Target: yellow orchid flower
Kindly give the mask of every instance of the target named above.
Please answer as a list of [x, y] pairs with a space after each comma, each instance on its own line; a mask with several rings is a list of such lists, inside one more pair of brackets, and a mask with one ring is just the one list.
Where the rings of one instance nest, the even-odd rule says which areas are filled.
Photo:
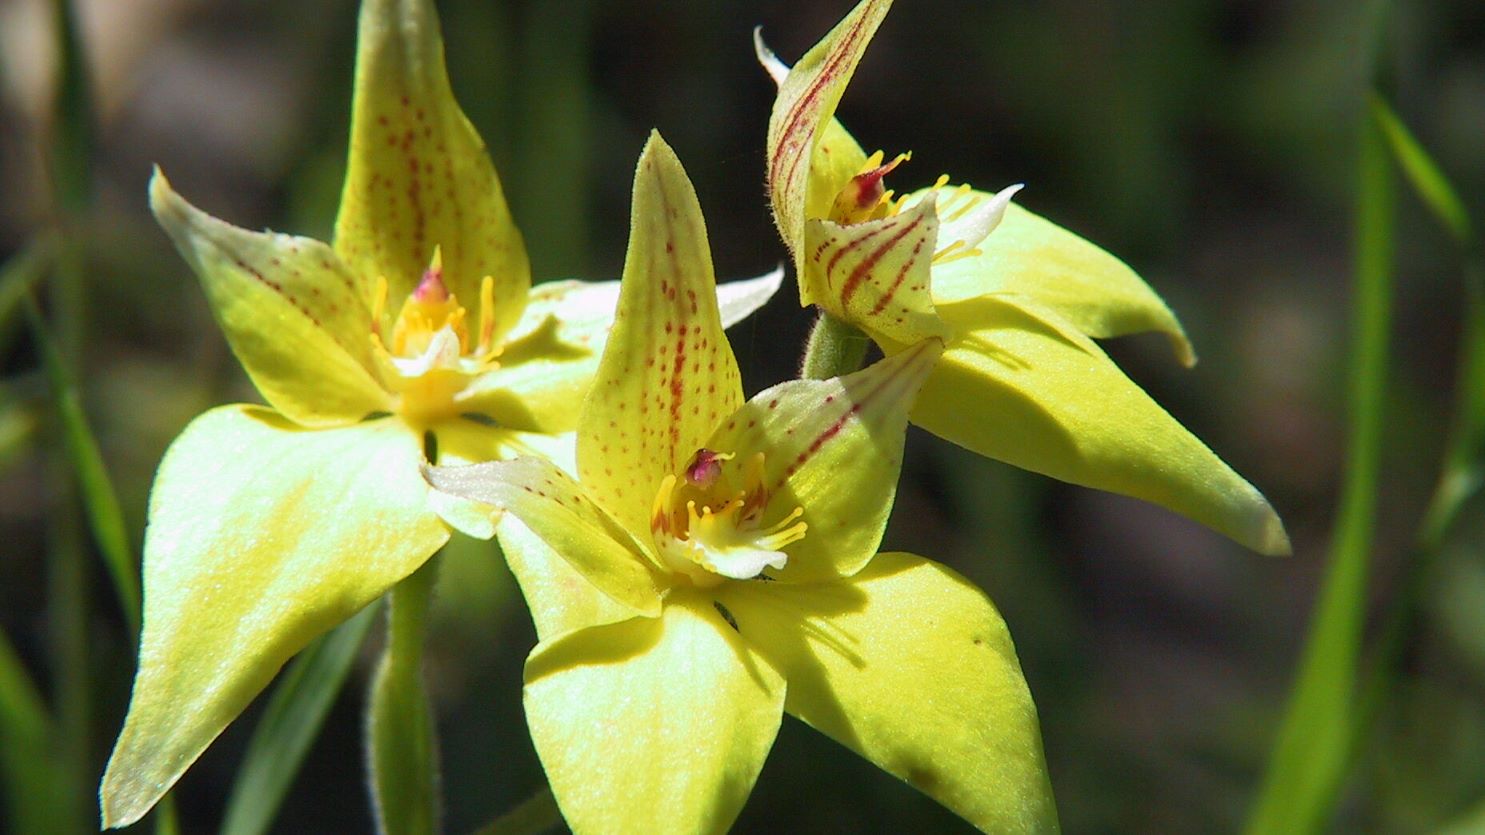
[[1071, 232], [1009, 202], [1019, 185], [993, 194], [948, 185], [947, 176], [928, 188], [896, 198], [882, 180], [908, 157], [868, 156], [833, 115], [862, 54], [890, 6], [892, 0], [864, 0], [790, 70], [757, 40], [758, 57], [780, 86], [768, 129], [767, 180], [776, 224], [794, 257], [803, 305], [816, 304], [829, 315], [861, 329], [890, 355], [929, 336], [945, 339], [947, 347], [912, 411], [911, 421], [972, 451], [1062, 480], [1149, 500], [1194, 519], [1263, 554], [1289, 553], [1283, 525], [1264, 497], [1127, 378], [1092, 340], [1151, 330], [1167, 334], [1185, 365], [1195, 361], [1183, 329], [1158, 295], [1122, 262]]
[[[528, 457], [467, 467], [430, 467], [429, 478], [440, 490], [503, 507], [502, 537], [543, 638], [526, 663], [524, 700], [532, 737], [566, 821], [575, 832], [714, 832], [726, 829], [742, 808], [787, 710], [990, 832], [1054, 831], [1056, 816], [1042, 753], [1036, 714], [1004, 623], [983, 593], [946, 567], [909, 553], [875, 553], [893, 501], [910, 404], [942, 348], [929, 339], [845, 378], [787, 381], [744, 402], [736, 364], [719, 319], [705, 227], [692, 186], [670, 148], [653, 135], [639, 162], [634, 189], [632, 230], [615, 324], [577, 428], [578, 482], [544, 459]], [[648, 585], [652, 611], [638, 615], [601, 601], [582, 610], [570, 604], [590, 579], [611, 590], [617, 573]]]
[[[430, 491], [419, 472], [426, 451], [446, 461], [474, 461], [532, 452], [570, 459], [574, 409], [596, 369], [618, 295], [617, 283], [564, 282], [531, 288], [527, 258], [484, 144], [451, 96], [436, 13], [428, 0], [368, 0], [361, 9], [349, 162], [333, 246], [305, 238], [241, 230], [191, 207], [157, 172], [149, 192], [155, 215], [199, 277], [232, 349], [271, 408], [235, 404], [212, 410], [193, 421], [169, 449], [153, 485], [145, 547], [143, 636], [132, 702], [100, 790], [104, 826], [125, 826], [143, 815], [295, 652], [412, 573], [458, 529], [488, 538], [495, 524], [487, 509]], [[724, 287], [722, 308], [733, 322], [761, 304], [779, 283], [776, 275]]]

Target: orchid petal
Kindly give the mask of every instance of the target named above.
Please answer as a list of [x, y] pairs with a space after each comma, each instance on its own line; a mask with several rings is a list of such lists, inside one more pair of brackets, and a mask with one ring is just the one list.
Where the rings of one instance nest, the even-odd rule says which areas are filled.
[[764, 528], [798, 507], [808, 528], [804, 538], [787, 546], [788, 565], [768, 576], [787, 582], [806, 582], [851, 575], [872, 558], [893, 505], [909, 411], [918, 389], [930, 373], [943, 348], [937, 340], [929, 340], [853, 374], [824, 381], [800, 380], [787, 382], [761, 392], [719, 428], [705, 446], [745, 462], [756, 452], [763, 452], [763, 483], [769, 491], [769, 516], [759, 521]]
[[[460, 403], [472, 412], [487, 414], [503, 424], [548, 432], [565, 431], [577, 427], [578, 410], [572, 404], [581, 402], [590, 385], [612, 327], [621, 282], [560, 281], [534, 287], [525, 314], [510, 335], [499, 368], [474, 381], [460, 396]], [[730, 328], [757, 310], [773, 296], [783, 280], [782, 268], [761, 276], [717, 285], [718, 305], [723, 328]]]
[[495, 171], [482, 140], [456, 103], [449, 85], [437, 15], [431, 0], [367, 0], [361, 7], [349, 163], [336, 226], [335, 246], [346, 262], [368, 277], [385, 277], [394, 304], [410, 294], [436, 251], [441, 250], [444, 284], [466, 306], [479, 298], [483, 277], [492, 277], [496, 340], [517, 323], [530, 285], [529, 265], [522, 239], [512, 220]]
[[[458, 418], [439, 422], [433, 430], [436, 439], [437, 463], [448, 465], [465, 465], [532, 455], [543, 457], [570, 473], [575, 471], [574, 455], [575, 435], [571, 432], [553, 435], [515, 431], [496, 426], [488, 426], [467, 418]], [[449, 525], [471, 537], [489, 539], [494, 536], [504, 512], [483, 502], [458, 497], [436, 490], [430, 494], [430, 505]]]
[[738, 408], [743, 400], [738, 366], [722, 328], [704, 220], [695, 193], [677, 157], [657, 134], [652, 134], [641, 156], [635, 178], [630, 240], [614, 327], [580, 418], [577, 458], [581, 479], [591, 496], [637, 537], [648, 539], [653, 498], [664, 477], [681, 471], [719, 422]]
[[1055, 833], [1057, 816], [1044, 758], [1036, 711], [1005, 624], [983, 592], [945, 566], [905, 553], [883, 553], [846, 582], [811, 585], [730, 584], [719, 595], [744, 639], [779, 670], [787, 680], [786, 710], [942, 803], [986, 833]]
[[911, 420], [929, 431], [980, 454], [1065, 481], [1137, 497], [1179, 512], [1263, 554], [1288, 553], [1289, 543], [1279, 519], [1264, 497], [1142, 391], [1089, 339], [1054, 313], [1025, 298], [989, 296], [939, 307], [941, 313], [958, 331], [920, 395]]
[[153, 488], [144, 554], [144, 624], [138, 673], [127, 718], [102, 783], [104, 826], [125, 826], [145, 814], [228, 723], [238, 715], [290, 657], [317, 636], [352, 615], [416, 569], [448, 539], [448, 530], [428, 506], [429, 489], [417, 473], [422, 454], [413, 435], [392, 418], [332, 429], [303, 430], [269, 410], [230, 405], [206, 413], [190, 424], [166, 454]]
[[585, 495], [582, 486], [548, 460], [530, 455], [514, 459], [461, 467], [426, 467], [425, 476], [437, 490], [499, 507], [520, 520], [591, 583], [633, 613], [654, 616], [660, 609], [659, 591], [646, 560], [627, 533]]
[[705, 598], [683, 592], [673, 594], [659, 619], [640, 618], [571, 633], [541, 644], [527, 662], [524, 702], [531, 735], [566, 823], [579, 835], [596, 832], [721, 833], [731, 825], [747, 798], [776, 735], [785, 695], [784, 681], [770, 665], [753, 653]]
[[[844, 180], [857, 173], [865, 157], [858, 144], [832, 119], [836, 108], [865, 49], [891, 5], [890, 0], [864, 0], [794, 65], [780, 86], [769, 120], [767, 144], [767, 183], [776, 223], [785, 242], [793, 252], [798, 266], [806, 255], [803, 245], [806, 218], [825, 216], [825, 211], [811, 211], [809, 207], [828, 207]], [[832, 153], [821, 159], [815, 155], [820, 141], [828, 134]], [[827, 180], [844, 175], [836, 184]]]
[[155, 216], [199, 278], [215, 316], [248, 375], [268, 402], [293, 420], [305, 425], [344, 424], [387, 408], [388, 396], [375, 379], [370, 351], [371, 316], [363, 286], [328, 246], [310, 239], [244, 230], [207, 215], [180, 197], [157, 168], [150, 187], [151, 206]]
[[[1148, 331], [1162, 332], [1169, 338], [1180, 362], [1190, 367], [1196, 357], [1180, 323], [1157, 294], [1127, 265], [1098, 246], [1028, 210], [1011, 203], [996, 230], [977, 245], [980, 253], [936, 266], [933, 271], [932, 296], [940, 303], [960, 301], [992, 292], [1023, 295], [1052, 310], [1083, 333], [1094, 338], [1108, 338]], [[976, 197], [989, 198], [982, 192], [973, 192]]]
[[923, 200], [907, 211], [879, 220], [842, 226], [829, 220], [809, 220], [805, 227], [805, 256], [799, 275], [802, 305], [816, 304], [831, 314], [876, 336], [882, 336], [907, 345], [926, 338], [947, 336], [948, 331], [936, 311], [930, 287], [932, 262], [938, 226], [933, 199]]
[[496, 531], [504, 557], [521, 590], [540, 640], [546, 640], [571, 630], [627, 620], [635, 616], [632, 609], [619, 603], [592, 584], [570, 562], [555, 551], [513, 514], [505, 514]]
[[[817, 136], [809, 167], [804, 214], [805, 218], [821, 218], [827, 216], [837, 194], [851, 178], [860, 173], [869, 157], [837, 119], [830, 118]], [[776, 84], [782, 85], [791, 70], [764, 44], [760, 27], [754, 31], [755, 53], [760, 63]], [[791, 249], [796, 247], [790, 242]]]

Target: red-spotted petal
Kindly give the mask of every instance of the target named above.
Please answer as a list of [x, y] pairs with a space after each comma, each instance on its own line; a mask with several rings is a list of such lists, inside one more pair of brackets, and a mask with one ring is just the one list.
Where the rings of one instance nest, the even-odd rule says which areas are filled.
[[931, 287], [931, 270], [938, 228], [933, 199], [925, 199], [902, 213], [879, 220], [843, 226], [828, 220], [810, 220], [805, 226], [805, 258], [799, 274], [802, 302], [817, 305], [833, 315], [875, 335], [908, 345], [929, 337], [944, 337], [949, 332], [935, 310]]
[[719, 422], [743, 402], [737, 363], [723, 332], [705, 227], [697, 197], [678, 159], [657, 133], [652, 135], [640, 159], [634, 186], [631, 234], [614, 326], [579, 422], [577, 458], [580, 476], [589, 493], [630, 531], [647, 540], [653, 499], [663, 477], [679, 472]]
[[781, 84], [770, 118], [767, 145], [767, 181], [776, 223], [786, 243], [795, 251], [796, 261], [800, 259], [815, 150], [866, 47], [890, 7], [890, 0], [864, 0], [795, 64]]

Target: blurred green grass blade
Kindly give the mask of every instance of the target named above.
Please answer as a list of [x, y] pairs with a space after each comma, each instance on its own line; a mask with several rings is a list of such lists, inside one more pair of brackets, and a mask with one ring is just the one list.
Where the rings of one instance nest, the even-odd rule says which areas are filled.
[[8, 323], [19, 309], [34, 287], [50, 266], [55, 255], [56, 235], [43, 233], [0, 266], [0, 323]]
[[[34, 239], [0, 266], [0, 333], [8, 333], [12, 321], [26, 299], [54, 261], [56, 237], [50, 234], [43, 234]], [[13, 461], [16, 453], [35, 436], [38, 420], [28, 393], [20, 391], [23, 387], [15, 384], [15, 377], [0, 385], [0, 472]]]
[[156, 835], [180, 835], [180, 828], [173, 795], [167, 793], [159, 801], [151, 813]]
[[1485, 265], [1478, 254], [1473, 254], [1466, 267], [1465, 286], [1465, 306], [1461, 333], [1460, 354], [1454, 409], [1454, 424], [1447, 444], [1442, 474], [1425, 515], [1419, 542], [1424, 548], [1436, 549], [1442, 546], [1445, 534], [1464, 503], [1476, 493], [1485, 481]]
[[1481, 800], [1461, 814], [1435, 831], [1433, 835], [1485, 835], [1485, 800]]
[[1422, 200], [1460, 244], [1468, 243], [1472, 234], [1469, 216], [1457, 192], [1438, 166], [1383, 97], [1373, 91], [1369, 97], [1370, 113], [1380, 129], [1401, 169]]
[[134, 558], [119, 502], [106, 468], [96, 439], [89, 426], [74, 379], [39, 311], [29, 297], [23, 302], [51, 388], [65, 449], [77, 479], [90, 528], [110, 573], [119, 603], [132, 634], [137, 635], [140, 627], [140, 594], [138, 565]]
[[53, 0], [53, 22], [59, 56], [57, 97], [54, 103], [56, 116], [51, 141], [53, 188], [59, 206], [65, 213], [74, 214], [86, 210], [90, 204], [93, 188], [92, 152], [94, 145], [94, 135], [91, 84], [74, 6], [72, 0]]
[[589, 73], [591, 35], [596, 16], [592, 0], [549, 0], [531, 6], [518, 41], [522, 75], [516, 91], [519, 110], [515, 124], [517, 165], [509, 170], [515, 207], [521, 217], [532, 264], [539, 267], [536, 280], [585, 274], [588, 270], [589, 220], [594, 202], [590, 168], [591, 83]]
[[54, 759], [50, 756], [50, 745], [54, 735], [54, 728], [38, 690], [5, 634], [0, 631], [0, 741], [0, 773], [4, 780], [4, 794], [12, 831], [20, 833], [45, 832], [54, 824], [54, 812], [61, 802]]
[[473, 831], [470, 835], [536, 835], [556, 829], [562, 824], [561, 814], [549, 787], [544, 786], [538, 792], [495, 820]]
[[229, 797], [221, 835], [257, 835], [268, 831], [290, 785], [340, 691], [379, 608], [374, 603], [303, 650], [282, 676], [256, 727]]
[[1296, 679], [1260, 793], [1245, 831], [1253, 835], [1302, 835], [1320, 830], [1329, 819], [1352, 752], [1356, 717], [1356, 677], [1362, 636], [1370, 553], [1373, 539], [1386, 384], [1394, 239], [1394, 187], [1385, 140], [1372, 120], [1363, 120], [1358, 162], [1360, 179], [1357, 203], [1355, 296], [1350, 361], [1350, 433], [1340, 510], [1325, 575]]

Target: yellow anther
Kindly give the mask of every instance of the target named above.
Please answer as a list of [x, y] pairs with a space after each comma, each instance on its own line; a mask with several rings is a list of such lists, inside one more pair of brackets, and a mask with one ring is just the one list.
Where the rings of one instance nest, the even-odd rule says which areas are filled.
[[911, 158], [911, 152], [900, 154], [889, 163], [883, 164], [884, 155], [880, 150], [869, 157], [858, 174], [848, 181], [837, 195], [828, 218], [840, 224], [855, 224], [883, 218], [895, 213], [899, 205], [892, 200], [893, 192], [886, 190], [883, 181], [884, 177], [902, 163]]
[[736, 491], [722, 464], [733, 459], [733, 454], [700, 450], [680, 475], [667, 475], [662, 481], [653, 505], [651, 525], [654, 542], [665, 566], [703, 586], [715, 585], [724, 578], [749, 579], [757, 576], [766, 568], [782, 569], [788, 558], [780, 549], [804, 537], [808, 526], [800, 519], [804, 509], [796, 507], [774, 525], [762, 525], [769, 501], [769, 493], [764, 484], [764, 454], [756, 453], [743, 462], [742, 489]]

